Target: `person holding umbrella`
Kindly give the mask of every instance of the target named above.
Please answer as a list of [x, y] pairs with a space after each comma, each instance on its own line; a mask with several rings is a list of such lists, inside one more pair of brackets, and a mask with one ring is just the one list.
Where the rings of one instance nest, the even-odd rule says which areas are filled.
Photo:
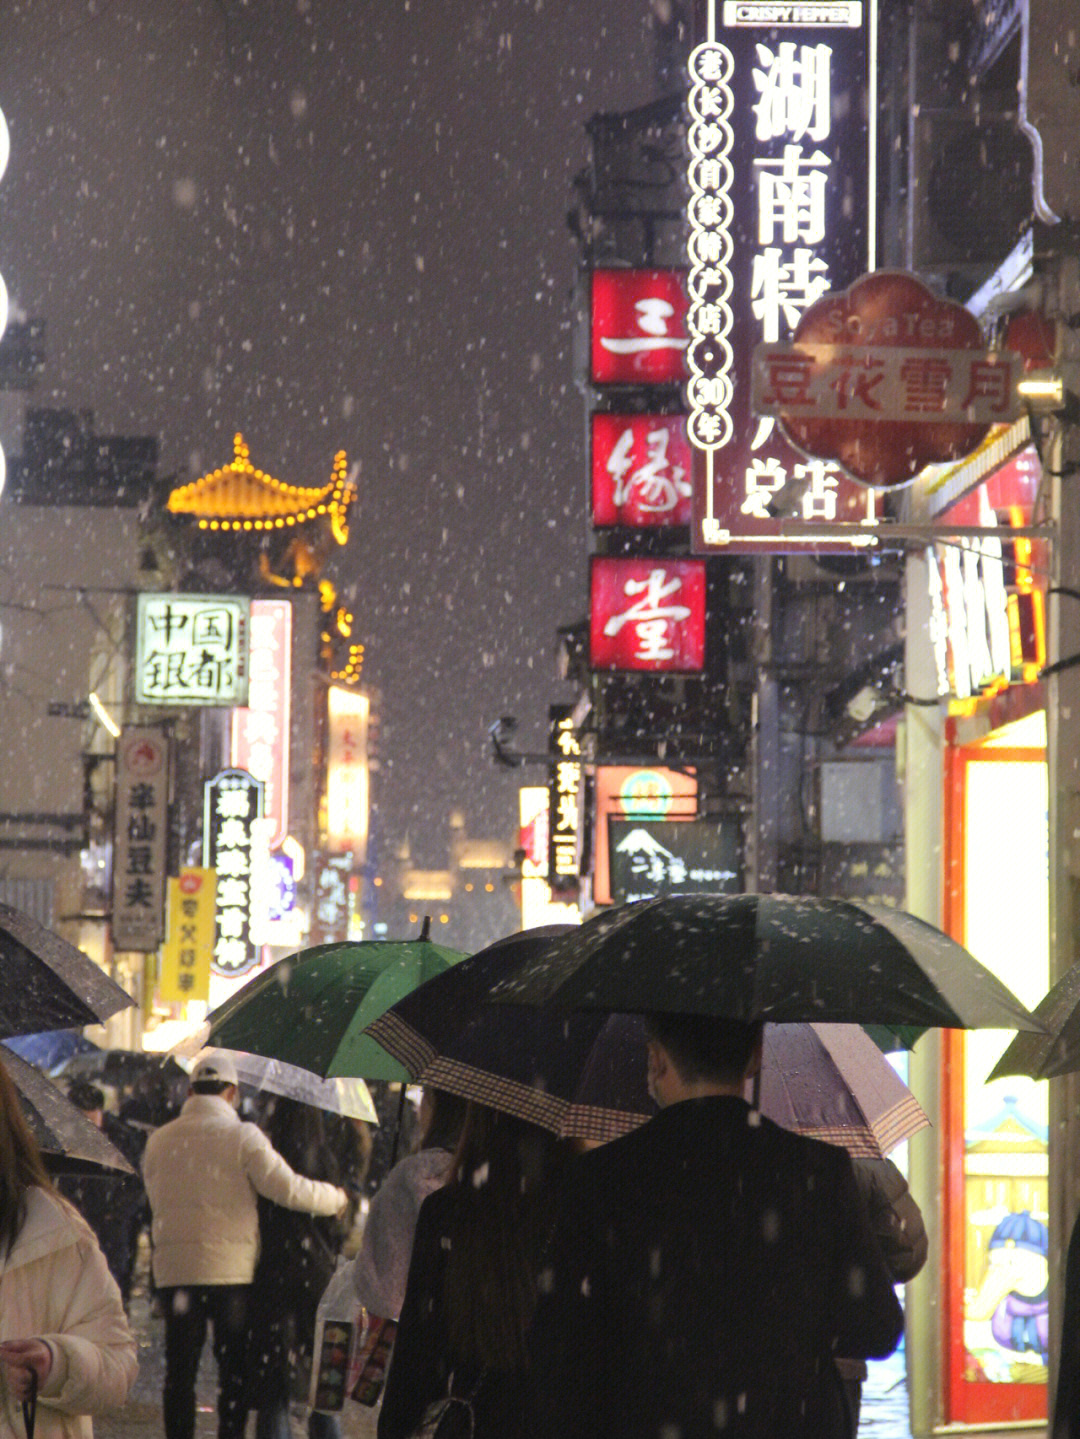
[[90, 1429], [84, 1417], [123, 1404], [137, 1373], [136, 1344], [128, 1326], [118, 1289], [89, 1226], [54, 1190], [36, 1144], [23, 1117], [16, 1090], [5, 1068], [0, 1064], [0, 1434], [15, 1436], [36, 1426], [37, 1439], [84, 1439]]
[[853, 1177], [850, 1159], [841, 1149], [780, 1129], [745, 1102], [742, 1088], [761, 1062], [761, 1024], [694, 1014], [656, 1014], [649, 1016], [648, 1077], [660, 1113], [641, 1128], [577, 1158], [567, 1175], [529, 1339], [529, 1419], [531, 1439], [652, 1439], [669, 1432], [685, 1439], [840, 1439], [848, 1425], [834, 1356], [883, 1357], [893, 1350], [902, 1332], [903, 1316]]

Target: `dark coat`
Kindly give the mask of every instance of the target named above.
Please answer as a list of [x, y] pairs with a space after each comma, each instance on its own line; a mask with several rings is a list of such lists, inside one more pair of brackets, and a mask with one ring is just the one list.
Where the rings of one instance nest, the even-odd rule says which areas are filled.
[[1051, 1427], [1049, 1431], [1050, 1439], [1080, 1439], [1080, 1216], [1074, 1225], [1067, 1251], [1061, 1337], [1059, 1355], [1057, 1385]]
[[[472, 1395], [481, 1376], [478, 1367], [462, 1363], [454, 1353], [445, 1329], [442, 1301], [447, 1249], [453, 1238], [455, 1193], [453, 1186], [433, 1191], [420, 1206], [406, 1290], [378, 1424], [378, 1439], [405, 1439], [417, 1426], [428, 1404], [450, 1392], [465, 1396]], [[474, 1400], [475, 1427], [474, 1439], [524, 1439], [524, 1377], [518, 1373], [485, 1373]]]
[[846, 1431], [834, 1355], [885, 1356], [897, 1345], [903, 1317], [843, 1150], [787, 1132], [752, 1112], [739, 1097], [715, 1096], [671, 1104], [640, 1129], [578, 1159], [570, 1171], [530, 1338], [530, 1421], [534, 1439], [655, 1439], [668, 1433], [694, 1439], [828, 1439]]

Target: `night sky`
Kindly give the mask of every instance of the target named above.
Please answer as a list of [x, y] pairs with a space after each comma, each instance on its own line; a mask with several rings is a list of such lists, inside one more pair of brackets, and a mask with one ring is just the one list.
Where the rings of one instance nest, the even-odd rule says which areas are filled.
[[571, 357], [576, 250], [565, 225], [571, 179], [586, 161], [585, 120], [653, 98], [650, 0], [198, 0], [4, 0], [0, 10], [0, 104], [11, 127], [12, 157], [0, 190], [0, 264], [16, 315], [46, 319], [49, 361], [33, 403], [94, 409], [98, 433], [156, 434], [165, 471], [187, 479], [230, 460], [234, 431], [243, 430], [255, 464], [294, 484], [323, 483], [338, 448], [360, 463], [358, 511], [335, 577], [354, 592], [368, 681], [382, 692], [383, 758], [377, 805], [387, 843], [408, 836], [419, 864], [443, 864], [448, 812], [460, 807], [472, 834], [510, 834], [516, 821], [516, 784], [541, 772], [497, 770], [490, 762], [485, 729], [501, 713], [519, 716], [521, 748], [542, 749], [547, 703], [570, 697], [553, 674], [554, 629], [585, 614], [587, 530], [584, 420]]

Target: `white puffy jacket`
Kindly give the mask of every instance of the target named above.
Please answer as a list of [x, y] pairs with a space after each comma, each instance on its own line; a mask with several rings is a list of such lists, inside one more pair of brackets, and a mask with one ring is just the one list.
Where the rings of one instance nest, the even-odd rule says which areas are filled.
[[151, 1134], [143, 1157], [143, 1175], [152, 1213], [153, 1261], [154, 1278], [158, 1286], [247, 1284], [252, 1281], [259, 1248], [257, 1194], [287, 1208], [319, 1215], [337, 1214], [347, 1202], [347, 1195], [335, 1185], [298, 1176], [254, 1124], [241, 1121], [232, 1105], [220, 1096], [193, 1094], [187, 1099], [179, 1117]]
[[[36, 1439], [89, 1439], [93, 1429], [88, 1415], [123, 1404], [137, 1372], [136, 1343], [127, 1324], [119, 1292], [93, 1234], [83, 1219], [53, 1192], [34, 1186], [27, 1191], [27, 1217], [10, 1253], [0, 1259], [0, 1341], [37, 1338], [49, 1344], [53, 1358], [51, 1371], [38, 1396]], [[26, 1439], [20, 1405], [10, 1394], [0, 1365], [0, 1439]]]

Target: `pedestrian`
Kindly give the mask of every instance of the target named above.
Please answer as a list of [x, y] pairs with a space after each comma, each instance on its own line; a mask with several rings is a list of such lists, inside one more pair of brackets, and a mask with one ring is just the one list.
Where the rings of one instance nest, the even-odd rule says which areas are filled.
[[466, 1101], [444, 1091], [425, 1086], [420, 1103], [420, 1148], [397, 1162], [371, 1200], [352, 1274], [357, 1295], [369, 1316], [397, 1321], [403, 1304], [418, 1213], [423, 1200], [450, 1177], [454, 1151], [459, 1141], [467, 1107]]
[[236, 1111], [239, 1090], [235, 1066], [226, 1052], [207, 1053], [193, 1068], [189, 1094], [178, 1117], [150, 1134], [142, 1169], [152, 1212], [153, 1270], [165, 1320], [164, 1426], [166, 1439], [192, 1439], [195, 1421], [195, 1381], [208, 1327], [212, 1327], [214, 1353], [218, 1371], [218, 1439], [242, 1439], [246, 1416], [243, 1368], [247, 1335], [246, 1302], [259, 1251], [258, 1195], [287, 1207], [325, 1216], [344, 1212], [349, 1201], [345, 1191], [332, 1184], [303, 1177], [294, 1172], [256, 1125], [242, 1121]]
[[92, 1123], [101, 1130], [133, 1168], [134, 1173], [102, 1170], [98, 1172], [59, 1175], [55, 1187], [77, 1208], [93, 1229], [119, 1288], [125, 1307], [129, 1304], [136, 1257], [138, 1235], [142, 1226], [146, 1201], [139, 1171], [147, 1135], [106, 1110], [104, 1091], [86, 1079], [77, 1079], [69, 1086], [68, 1099]]
[[548, 1231], [564, 1146], [549, 1131], [482, 1105], [470, 1104], [448, 1183], [429, 1194], [420, 1207], [408, 1280], [378, 1425], [378, 1439], [407, 1439], [422, 1421], [429, 1406], [452, 1395], [462, 1409], [466, 1430], [476, 1439], [524, 1439], [526, 1333], [536, 1301], [537, 1269]]
[[[870, 1226], [894, 1284], [907, 1283], [921, 1271], [928, 1256], [928, 1239], [920, 1210], [901, 1171], [888, 1159], [857, 1158], [852, 1161], [856, 1183], [870, 1219]], [[867, 1377], [866, 1359], [838, 1358], [836, 1362], [842, 1381], [848, 1412], [848, 1439], [856, 1439], [860, 1417], [862, 1386]]]
[[[289, 1400], [307, 1398], [317, 1306], [335, 1270], [337, 1257], [352, 1224], [360, 1176], [346, 1173], [344, 1164], [328, 1141], [323, 1114], [310, 1106], [288, 1098], [272, 1097], [264, 1113], [263, 1128], [274, 1148], [296, 1173], [337, 1185], [347, 1185], [354, 1197], [344, 1216], [318, 1216], [289, 1209], [260, 1196], [258, 1203], [260, 1254], [249, 1295], [247, 1356], [245, 1371], [248, 1405], [257, 1410], [256, 1439], [290, 1439]], [[309, 1439], [340, 1439], [338, 1416], [312, 1410], [308, 1423]]]
[[127, 1323], [119, 1291], [88, 1223], [55, 1191], [21, 1109], [17, 1092], [6, 1070], [0, 1064], [0, 1439], [25, 1439], [25, 1420], [36, 1404], [36, 1439], [88, 1439], [92, 1432], [89, 1416], [124, 1403], [137, 1371], [136, 1344]]
[[660, 1111], [641, 1128], [572, 1160], [563, 1190], [530, 1338], [529, 1414], [532, 1439], [718, 1439], [843, 1439], [847, 1420], [834, 1356], [875, 1357], [891, 1353], [902, 1331], [902, 1315], [844, 1150], [782, 1130], [750, 1107], [741, 1092], [760, 1064], [761, 1026], [703, 1016], [654, 1015], [648, 1019], [648, 1080]]

